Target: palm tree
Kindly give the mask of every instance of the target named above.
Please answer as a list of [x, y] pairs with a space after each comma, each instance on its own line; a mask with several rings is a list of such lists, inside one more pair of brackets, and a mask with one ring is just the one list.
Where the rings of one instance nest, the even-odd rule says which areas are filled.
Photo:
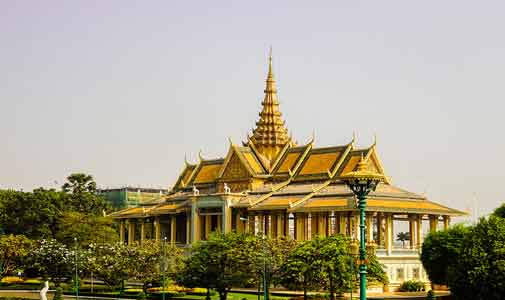
[[410, 233], [408, 232], [399, 232], [397, 235], [397, 241], [401, 241], [402, 243], [402, 247], [405, 247], [405, 241], [410, 241]]

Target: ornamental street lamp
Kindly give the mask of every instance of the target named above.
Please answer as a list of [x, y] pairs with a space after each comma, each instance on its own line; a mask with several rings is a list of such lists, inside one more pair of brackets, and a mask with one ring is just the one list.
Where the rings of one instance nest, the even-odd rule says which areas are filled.
[[366, 197], [370, 192], [375, 190], [379, 182], [384, 181], [384, 176], [380, 174], [367, 170], [367, 162], [362, 156], [356, 171], [353, 171], [342, 175], [340, 179], [347, 184], [347, 185], [352, 191], [358, 200], [358, 207], [360, 211], [360, 241], [359, 256], [360, 260], [359, 263], [360, 285], [360, 300], [366, 300], [366, 278], [367, 268], [365, 262], [366, 257], [365, 242], [365, 217]]

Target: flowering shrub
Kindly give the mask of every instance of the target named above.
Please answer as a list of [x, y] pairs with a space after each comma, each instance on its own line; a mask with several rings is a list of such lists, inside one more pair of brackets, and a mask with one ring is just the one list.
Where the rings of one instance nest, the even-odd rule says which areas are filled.
[[[208, 295], [207, 294], [207, 289], [205, 288], [193, 288], [186, 292], [187, 295], [204, 296]], [[213, 296], [217, 294], [217, 292], [213, 290], [210, 290], [209, 293], [210, 296]]]
[[10, 284], [17, 284], [22, 283], [24, 282], [23, 278], [22, 278], [15, 276], [8, 276], [1, 279], [1, 283]]
[[40, 272], [44, 277], [48, 277], [54, 282], [58, 283], [68, 277], [70, 277], [74, 274], [76, 266], [80, 273], [83, 271], [84, 265], [84, 254], [81, 252], [69, 249], [67, 246], [53, 239], [49, 239], [45, 240], [40, 240], [33, 251], [31, 258], [32, 266]]
[[170, 284], [164, 287], [155, 287], [147, 289], [148, 292], [150, 293], [163, 292], [161, 291], [168, 292], [185, 292], [191, 290], [191, 289], [185, 287], [172, 284]]
[[86, 258], [87, 258], [86, 262], [90, 270], [107, 285], [110, 287], [116, 287], [120, 285], [122, 281], [128, 279], [131, 267], [130, 264], [131, 260], [128, 247], [120, 243], [116, 243], [112, 244], [92, 244], [88, 247]]

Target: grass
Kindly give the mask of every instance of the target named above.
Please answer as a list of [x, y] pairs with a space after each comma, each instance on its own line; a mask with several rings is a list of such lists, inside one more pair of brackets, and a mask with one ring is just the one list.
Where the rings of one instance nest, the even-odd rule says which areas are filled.
[[[237, 293], [228, 293], [227, 298], [227, 300], [240, 300], [244, 299], [249, 300], [257, 300], [258, 298], [259, 297], [255, 294]], [[173, 299], [205, 299], [205, 296], [190, 295], [186, 295], [186, 296], [177, 297], [173, 297]], [[293, 297], [271, 296], [270, 294], [269, 299], [276, 300], [287, 300]], [[211, 297], [212, 300], [217, 300], [219, 299], [219, 295], [217, 294]]]
[[[29, 293], [23, 292], [2, 292], [1, 289], [16, 289], [39, 290], [42, 284], [42, 281], [37, 279], [27, 279], [24, 283], [10, 284], [1, 284], [0, 289], [0, 297], [20, 297], [34, 299], [39, 299], [38, 291]], [[233, 293], [228, 293], [227, 300], [257, 300], [258, 296], [255, 294], [231, 292]], [[183, 296], [177, 296], [167, 297], [167, 299], [180, 299], [205, 300], [205, 293], [206, 289], [195, 289], [199, 294], [187, 294]], [[94, 294], [98, 294], [114, 296], [119, 295], [119, 291], [111, 291], [106, 285], [100, 284], [94, 284]], [[137, 287], [125, 288], [125, 295], [134, 296], [134, 297], [143, 290]], [[80, 291], [89, 295], [91, 286], [89, 283], [85, 283], [81, 287]], [[293, 297], [269, 295], [271, 300], [287, 300]], [[72, 288], [70, 284], [62, 283], [61, 286], [66, 293], [71, 292]], [[215, 292], [211, 297], [212, 300], [219, 300], [219, 294]], [[48, 293], [48, 300], [52, 299], [52, 293]], [[51, 289], [54, 289], [54, 283], [50, 284]], [[167, 290], [168, 294], [170, 292], [174, 293], [174, 291]], [[152, 298], [159, 298], [159, 295]]]

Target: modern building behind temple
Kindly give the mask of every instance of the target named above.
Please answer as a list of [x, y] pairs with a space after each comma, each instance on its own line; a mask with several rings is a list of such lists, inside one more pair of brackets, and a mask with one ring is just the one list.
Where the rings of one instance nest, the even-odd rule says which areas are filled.
[[122, 186], [124, 187], [112, 188], [103, 188], [97, 189], [97, 194], [103, 197], [111, 206], [115, 210], [117, 210], [140, 205], [144, 202], [155, 200], [160, 198], [167, 193], [167, 189], [152, 188], [140, 187]]
[[[197, 164], [186, 163], [173, 188], [163, 198], [117, 212], [113, 216], [120, 224], [120, 240], [126, 243], [151, 239], [160, 240], [165, 238], [170, 242], [182, 245], [206, 239], [212, 231], [262, 233], [273, 237], [287, 236], [300, 241], [311, 239], [316, 235], [346, 234], [355, 240], [359, 238], [359, 213], [354, 195], [340, 179], [341, 175], [355, 170], [360, 161], [364, 160], [371, 171], [386, 175], [374, 143], [366, 148], [355, 148], [354, 138], [346, 144], [327, 147], [316, 147], [313, 140], [305, 144], [296, 144], [288, 132], [280, 110], [276, 87], [270, 59], [264, 99], [256, 126], [241, 145], [230, 143], [225, 158], [205, 159], [200, 155]], [[398, 188], [387, 178], [368, 198], [366, 210], [366, 242], [376, 244], [378, 259], [384, 264], [392, 287], [412, 278], [429, 282], [419, 259], [419, 251], [423, 241], [423, 227], [432, 231], [449, 226], [451, 217], [466, 214], [431, 201], [424, 196]], [[404, 247], [394, 243], [399, 227], [407, 229], [411, 240]]]

